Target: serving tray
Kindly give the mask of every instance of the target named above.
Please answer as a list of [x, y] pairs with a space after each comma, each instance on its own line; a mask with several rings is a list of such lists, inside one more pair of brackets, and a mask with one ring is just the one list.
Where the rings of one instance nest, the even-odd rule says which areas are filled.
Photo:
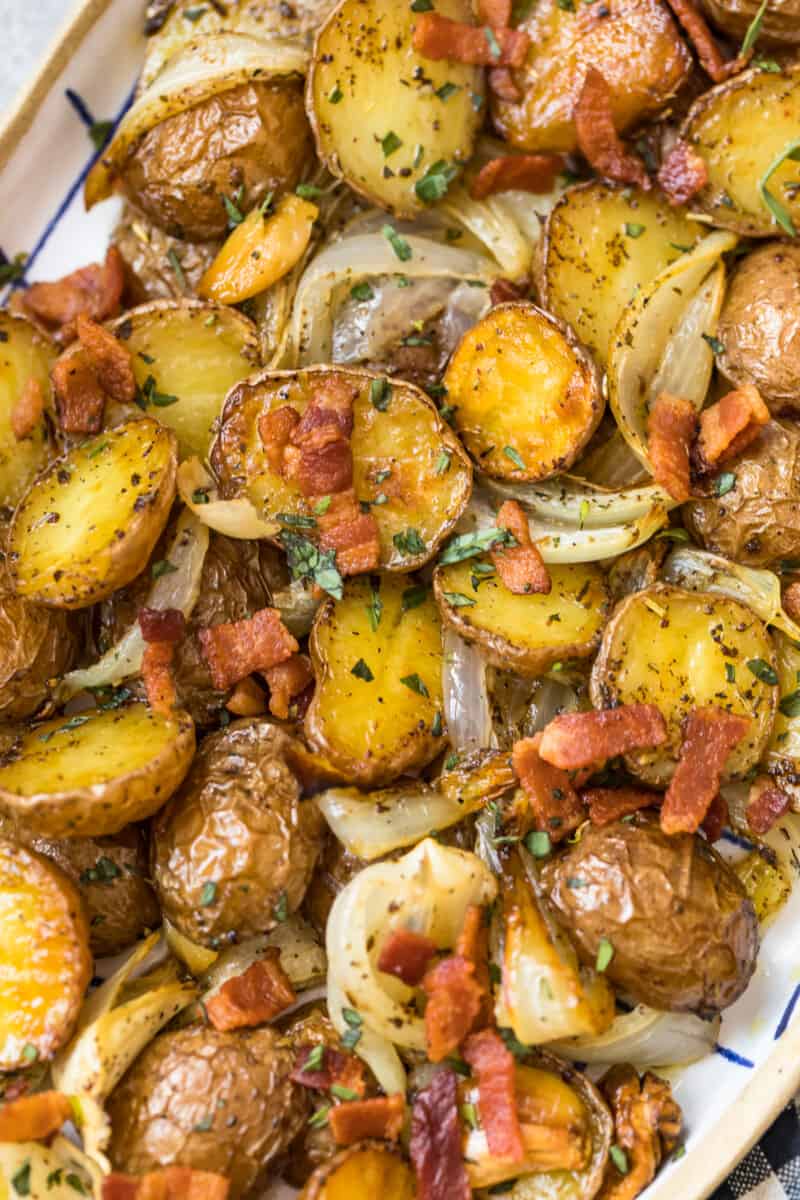
[[[97, 153], [91, 134], [97, 122], [117, 122], [129, 105], [143, 57], [143, 0], [86, 0], [59, 34], [35, 79], [0, 127], [0, 249], [9, 260], [26, 253], [25, 280], [56, 278], [101, 256], [120, 210], [114, 199], [85, 214], [82, 199], [82, 185]], [[800, 1087], [800, 891], [799, 887], [764, 934], [758, 969], [743, 998], [724, 1014], [716, 1051], [691, 1067], [668, 1072], [686, 1117], [687, 1135], [684, 1155], [668, 1164], [645, 1194], [648, 1200], [703, 1200], [730, 1171]], [[791, 817], [777, 835], [800, 850], [800, 818]]]

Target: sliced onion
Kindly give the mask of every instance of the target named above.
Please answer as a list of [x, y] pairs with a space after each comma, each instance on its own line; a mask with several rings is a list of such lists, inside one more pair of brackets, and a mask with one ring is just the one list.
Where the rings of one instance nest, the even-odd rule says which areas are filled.
[[[365, 1024], [359, 1030], [361, 1036], [354, 1052], [369, 1066], [380, 1086], [387, 1095], [405, 1093], [407, 1084], [405, 1068], [391, 1040], [379, 1034]], [[341, 1035], [349, 1028], [344, 1016], [344, 1008], [352, 1008], [349, 995], [345, 994], [341, 986], [329, 974], [327, 988], [327, 1004], [329, 1017], [334, 1027]]]
[[449, 740], [455, 751], [489, 748], [492, 744], [492, 721], [486, 673], [487, 666], [485, 658], [477, 646], [467, 642], [451, 629], [446, 627], [443, 631], [443, 662], [442, 671], [444, 716]]
[[579, 700], [574, 688], [564, 682], [546, 677], [541, 679], [531, 700], [527, 724], [532, 734], [543, 730], [555, 716], [565, 712], [574, 712], [579, 710]]
[[310, 633], [316, 613], [325, 599], [324, 595], [315, 596], [313, 590], [300, 579], [290, 581], [286, 587], [272, 593], [271, 604], [280, 612], [282, 621], [291, 634], [297, 638], [306, 636]]
[[[178, 492], [182, 500], [203, 525], [229, 537], [248, 540], [275, 537], [280, 528], [279, 523], [261, 518], [250, 500], [245, 496], [227, 500], [219, 499], [214, 479], [197, 457], [192, 457], [181, 463], [178, 470], [177, 482]], [[194, 497], [201, 492], [207, 502], [198, 502]]]
[[692, 1013], [659, 1011], [640, 1004], [630, 1012], [618, 1015], [609, 1029], [602, 1034], [581, 1036], [551, 1043], [547, 1047], [571, 1061], [604, 1064], [634, 1062], [638, 1068], [689, 1064], [707, 1055], [715, 1044], [721, 1022], [719, 1015], [707, 1021]]
[[310, 925], [297, 914], [292, 914], [268, 934], [257, 935], [227, 949], [216, 959], [200, 981], [203, 990], [202, 1001], [206, 1000], [219, 991], [226, 982], [242, 974], [261, 958], [269, 947], [277, 947], [280, 954], [280, 964], [295, 990], [304, 990], [317, 984], [324, 978], [326, 970], [325, 953]]
[[581, 529], [602, 529], [640, 520], [658, 507], [665, 509], [675, 506], [667, 491], [657, 485], [625, 488], [619, 491], [609, 491], [568, 475], [562, 475], [555, 479], [533, 484], [515, 484], [485, 479], [487, 487], [501, 497], [517, 499], [539, 519], [566, 525], [573, 525]]
[[772, 571], [743, 566], [721, 556], [692, 547], [678, 547], [670, 554], [661, 572], [666, 581], [694, 591], [706, 591], [730, 597], [740, 601], [749, 607], [767, 624], [779, 629], [791, 639], [800, 642], [800, 626], [791, 619], [782, 608], [780, 580]]
[[573, 469], [574, 474], [592, 484], [615, 491], [640, 486], [648, 480], [648, 473], [638, 458], [633, 452], [616, 426], [610, 436], [600, 443], [595, 445], [578, 461]]
[[534, 244], [515, 218], [513, 207], [499, 196], [491, 196], [481, 201], [473, 199], [463, 185], [458, 184], [450, 188], [445, 199], [439, 203], [438, 208], [448, 219], [467, 230], [491, 253], [504, 275], [514, 280], [523, 279], [531, 272]]
[[[144, 606], [158, 610], [179, 609], [188, 620], [199, 596], [203, 567], [209, 541], [209, 530], [189, 511], [184, 509], [178, 520], [175, 535], [166, 556], [175, 570], [160, 576], [152, 585]], [[137, 620], [116, 644], [109, 649], [98, 662], [87, 668], [72, 671], [65, 676], [59, 688], [59, 697], [63, 700], [84, 689], [111, 686], [140, 671], [145, 643]]]
[[268, 34], [259, 37], [228, 31], [211, 34], [190, 43], [172, 57], [151, 84], [138, 98], [120, 123], [111, 142], [89, 174], [85, 188], [85, 201], [88, 209], [111, 194], [115, 177], [123, 168], [128, 156], [146, 133], [169, 117], [187, 110], [213, 96], [255, 79], [261, 82], [273, 77], [305, 73], [309, 55], [299, 42]]

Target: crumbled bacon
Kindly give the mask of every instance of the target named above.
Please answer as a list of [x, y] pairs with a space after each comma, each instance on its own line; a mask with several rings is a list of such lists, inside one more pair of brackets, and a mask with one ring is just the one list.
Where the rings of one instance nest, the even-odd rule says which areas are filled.
[[320, 550], [335, 550], [337, 567], [342, 577], [376, 570], [380, 562], [380, 540], [378, 524], [372, 512], [362, 512], [353, 489], [349, 489], [330, 496], [330, 503], [326, 512], [318, 517], [319, 539]]
[[306, 497], [327, 495], [348, 490], [352, 485], [352, 451], [350, 442], [353, 426], [353, 406], [358, 390], [342, 376], [328, 374], [316, 383], [313, 395], [305, 411], [292, 432], [283, 454], [284, 475], [296, 483]]
[[31, 376], [26, 380], [14, 405], [11, 413], [10, 422], [12, 431], [16, 440], [21, 440], [31, 435], [41, 420], [45, 405], [45, 398], [43, 389], [39, 381]]
[[792, 620], [796, 621], [800, 620], [800, 582], [795, 581], [785, 588], [782, 594], [782, 605], [786, 613]]
[[428, 1087], [419, 1092], [414, 1101], [411, 1118], [410, 1155], [416, 1176], [417, 1200], [471, 1200], [472, 1194], [462, 1154], [461, 1131], [458, 1110], [458, 1087], [455, 1073], [447, 1068], [437, 1071]]
[[392, 1141], [397, 1140], [402, 1129], [405, 1113], [405, 1097], [401, 1092], [388, 1096], [345, 1102], [332, 1108], [328, 1117], [329, 1125], [337, 1145], [349, 1145], [366, 1138], [377, 1138]]
[[82, 313], [96, 321], [104, 321], [118, 313], [124, 284], [124, 262], [118, 249], [113, 246], [108, 249], [104, 264], [91, 264], [53, 282], [34, 283], [24, 292], [19, 294], [19, 307], [27, 314], [43, 324], [61, 344], [67, 344], [75, 338], [77, 317]]
[[659, 746], [667, 739], [666, 722], [657, 707], [651, 704], [628, 704], [611, 709], [561, 714], [552, 719], [540, 736], [539, 753], [545, 761], [566, 770], [570, 770], [602, 763], [608, 759], [638, 749]]
[[76, 321], [78, 339], [101, 387], [110, 398], [119, 403], [132, 403], [136, 396], [136, 384], [131, 353], [112, 333], [81, 312]]
[[460, 933], [455, 946], [455, 955], [464, 959], [474, 967], [474, 977], [482, 993], [483, 999], [478, 1021], [479, 1026], [491, 1020], [491, 1005], [492, 1001], [489, 965], [489, 927], [486, 911], [482, 906], [472, 904], [468, 906]]
[[293, 433], [300, 421], [300, 416], [296, 409], [290, 405], [284, 405], [262, 414], [258, 420], [258, 431], [271, 470], [278, 475], [284, 475], [284, 454]]
[[59, 424], [64, 433], [91, 434], [98, 432], [102, 427], [106, 396], [97, 378], [85, 351], [81, 349], [60, 357], [52, 368], [51, 375]]
[[748, 731], [751, 718], [735, 715], [717, 707], [694, 708], [686, 720], [678, 764], [664, 799], [660, 819], [661, 827], [666, 834], [693, 833], [699, 829], [719, 788], [725, 764], [731, 752]]
[[623, 817], [646, 808], [661, 805], [661, 794], [634, 787], [608, 788], [599, 787], [585, 790], [580, 793], [580, 798], [588, 807], [589, 818], [593, 825], [602, 826], [610, 824]]
[[186, 621], [182, 610], [172, 608], [164, 609], [155, 609], [144, 607], [139, 610], [138, 617], [141, 633], [145, 642], [170, 642], [175, 643], [181, 640], [185, 632]]
[[269, 710], [273, 716], [286, 721], [289, 716], [289, 707], [293, 698], [301, 694], [315, 679], [309, 658], [305, 655], [297, 653], [287, 660], [276, 665], [263, 673], [270, 690]]
[[219, 1031], [227, 1031], [259, 1025], [271, 1020], [295, 1002], [296, 995], [287, 976], [280, 963], [280, 955], [277, 947], [269, 947], [262, 958], [257, 960], [241, 974], [226, 981], [217, 993], [205, 1001], [205, 1009], [212, 1026]]
[[729, 809], [728, 804], [723, 795], [718, 791], [707, 811], [701, 827], [709, 843], [714, 843], [720, 838], [729, 819]]
[[756, 835], [762, 835], [768, 832], [776, 822], [790, 808], [791, 798], [768, 776], [763, 775], [756, 778], [749, 790], [746, 818], [749, 827]]
[[344, 1087], [362, 1097], [366, 1089], [363, 1063], [355, 1054], [327, 1046], [323, 1047], [321, 1060], [318, 1065], [308, 1066], [311, 1055], [315, 1053], [315, 1046], [307, 1045], [299, 1050], [291, 1076], [293, 1081], [303, 1086], [317, 1090], [327, 1091], [334, 1085]]
[[552, 154], [520, 154], [496, 158], [485, 164], [473, 178], [470, 184], [470, 195], [479, 200], [491, 195], [511, 190], [518, 190], [535, 193], [542, 193], [550, 191], [557, 175], [563, 166], [563, 158]]
[[[246, 717], [261, 715], [267, 711], [267, 701], [265, 693], [258, 685], [251, 675], [237, 683], [225, 705], [227, 710], [237, 716]], [[279, 667], [271, 670], [279, 670]]]
[[691, 41], [701, 65], [715, 83], [719, 83], [744, 67], [744, 60], [740, 58], [729, 61], [725, 60], [704, 17], [691, 0], [666, 0], [670, 8]]
[[478, 66], [495, 67], [521, 67], [525, 61], [531, 38], [523, 31], [518, 29], [481, 27], [464, 24], [433, 12], [424, 12], [418, 16], [412, 42], [414, 49], [424, 57], [435, 61], [444, 60]]
[[113, 1172], [102, 1179], [102, 1200], [137, 1200], [141, 1180], [140, 1177], [130, 1175], [119, 1172]]
[[102, 1200], [228, 1200], [229, 1182], [224, 1176], [211, 1172], [202, 1171], [187, 1167], [171, 1166], [151, 1172], [139, 1177], [114, 1171], [102, 1179]]
[[12, 1100], [0, 1107], [0, 1143], [38, 1141], [46, 1139], [58, 1130], [73, 1115], [68, 1096], [54, 1090], [50, 1090]]
[[269, 607], [258, 611], [251, 618], [201, 629], [198, 636], [202, 652], [209, 667], [214, 687], [223, 691], [255, 671], [265, 671], [289, 658], [299, 650], [298, 644], [283, 624], [279, 611]]
[[393, 975], [410, 987], [418, 986], [424, 975], [431, 959], [436, 953], [436, 943], [429, 937], [409, 929], [398, 929], [391, 932], [382, 945], [377, 962], [377, 967], [379, 971]]
[[529, 283], [517, 284], [507, 278], [499, 277], [494, 280], [490, 288], [490, 299], [492, 305], [524, 299], [529, 290]]
[[611, 91], [605, 78], [597, 68], [589, 65], [574, 110], [573, 116], [579, 148], [589, 163], [598, 173], [611, 180], [627, 184], [636, 184], [647, 190], [652, 186], [644, 162], [639, 156], [627, 150], [614, 127], [611, 103]]
[[524, 1157], [524, 1148], [516, 1104], [514, 1058], [495, 1030], [485, 1029], [469, 1037], [463, 1048], [463, 1057], [473, 1070], [478, 1084], [478, 1107], [482, 1125], [486, 1134], [489, 1150], [493, 1156], [513, 1162], [521, 1162]]
[[479, 0], [477, 8], [478, 20], [481, 25], [488, 25], [495, 29], [508, 27], [511, 23], [512, 7], [512, 0]]
[[471, 1030], [484, 1008], [485, 992], [476, 978], [476, 969], [473, 963], [458, 955], [452, 955], [438, 961], [425, 975], [422, 985], [428, 997], [425, 1013], [425, 1022], [428, 1057], [431, 1062], [439, 1062], [454, 1052]]
[[756, 387], [751, 384], [746, 384], [728, 393], [717, 402], [701, 412], [699, 432], [696, 445], [696, 454], [701, 469], [706, 470], [719, 465], [741, 453], [758, 435], [762, 426], [768, 422], [770, 414]]
[[585, 820], [586, 813], [567, 772], [547, 762], [540, 756], [541, 732], [532, 737], [520, 740], [513, 745], [512, 764], [524, 790], [530, 806], [533, 828], [541, 832], [547, 832], [553, 842], [557, 842], [568, 836]]
[[551, 579], [540, 553], [531, 538], [527, 519], [518, 501], [505, 501], [498, 512], [496, 522], [498, 527], [511, 533], [517, 544], [512, 547], [504, 547], [491, 552], [492, 561], [505, 587], [514, 594], [548, 594], [552, 586]]
[[697, 428], [697, 413], [690, 401], [666, 392], [661, 392], [651, 406], [647, 420], [648, 447], [655, 481], [667, 491], [671, 497], [679, 503], [683, 503], [691, 497], [691, 449]]
[[708, 172], [705, 162], [686, 141], [678, 140], [662, 161], [656, 176], [658, 184], [672, 205], [683, 205], [695, 196], [708, 182]]
[[170, 716], [177, 700], [176, 690], [171, 668], [174, 655], [175, 644], [170, 641], [154, 641], [146, 644], [142, 659], [141, 674], [145, 689], [148, 703], [152, 710], [166, 716]]
[[510, 67], [499, 67], [488, 71], [488, 81], [491, 91], [500, 99], [512, 103], [518, 102], [521, 98], [522, 94], [515, 82]]
[[614, 1120], [614, 1140], [626, 1157], [626, 1171], [620, 1171], [613, 1160], [609, 1161], [599, 1198], [603, 1200], [635, 1200], [654, 1177], [663, 1157], [674, 1150], [682, 1129], [682, 1111], [672, 1096], [670, 1084], [651, 1072], [646, 1072], [641, 1079], [630, 1064], [621, 1064], [611, 1068], [599, 1082], [599, 1087], [611, 1110]]

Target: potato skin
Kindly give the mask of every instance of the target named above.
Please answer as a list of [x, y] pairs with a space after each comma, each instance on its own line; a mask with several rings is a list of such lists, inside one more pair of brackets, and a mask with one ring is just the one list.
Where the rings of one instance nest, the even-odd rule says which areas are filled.
[[718, 324], [717, 337], [725, 349], [717, 355], [717, 364], [721, 372], [734, 384], [753, 383], [773, 412], [800, 411], [800, 247], [787, 242], [770, 242], [757, 248], [740, 260], [730, 280]]
[[790, 421], [770, 421], [742, 456], [729, 464], [736, 483], [724, 496], [693, 500], [682, 507], [683, 521], [696, 540], [707, 549], [749, 566], [764, 567], [778, 560], [800, 557], [800, 427]]
[[642, 820], [632, 823], [620, 822], [601, 828], [588, 826], [580, 840], [542, 870], [542, 883], [566, 923], [583, 962], [594, 965], [601, 937], [609, 939], [615, 952], [606, 972], [614, 985], [654, 1008], [711, 1014], [732, 1004], [744, 991], [755, 968], [759, 942], [758, 925], [754, 909], [736, 875], [701, 837], [694, 835], [666, 836], [656, 824]]
[[[262, 719], [241, 720], [206, 738], [181, 789], [153, 823], [153, 876], [163, 914], [182, 934], [209, 948], [274, 928], [283, 907], [288, 914], [297, 910], [304, 896], [321, 846], [322, 818], [312, 801], [300, 802], [300, 784], [286, 763], [287, 735], [278, 727]], [[215, 884], [209, 900], [209, 884]]]
[[[796, 0], [771, 0], [763, 16], [759, 41], [766, 42], [795, 44], [800, 42], [800, 3]], [[712, 22], [722, 30], [737, 39], [741, 39], [756, 16], [760, 6], [757, 0], [701, 0], [701, 5]]]
[[[230, 1180], [230, 1200], [237, 1200], [257, 1189], [271, 1160], [283, 1152], [308, 1119], [310, 1108], [307, 1090], [289, 1080], [295, 1055], [272, 1028], [223, 1033], [199, 1024], [178, 1031], [161, 1033], [135, 1062], [110, 1097], [107, 1108], [112, 1127], [110, 1156], [116, 1169], [138, 1174], [173, 1164], [222, 1173]], [[211, 1119], [210, 1129], [200, 1128]]]
[[130, 199], [172, 236], [199, 242], [225, 237], [229, 223], [222, 196], [234, 200], [243, 186], [239, 209], [245, 212], [258, 205], [271, 190], [279, 195], [294, 188], [311, 153], [312, 139], [304, 108], [302, 84], [286, 79], [280, 82], [238, 85], [164, 121], [149, 132], [139, 144], [124, 171], [124, 185]]
[[50, 681], [68, 671], [75, 661], [77, 642], [73, 619], [66, 612], [34, 605], [15, 595], [0, 593], [0, 717], [6, 720], [19, 720], [32, 715], [51, 694]]

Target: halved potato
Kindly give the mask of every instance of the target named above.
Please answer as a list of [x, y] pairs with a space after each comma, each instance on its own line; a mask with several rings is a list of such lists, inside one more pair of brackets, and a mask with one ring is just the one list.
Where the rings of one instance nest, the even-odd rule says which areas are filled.
[[539, 676], [558, 660], [589, 657], [596, 647], [610, 606], [610, 598], [604, 575], [598, 568], [588, 564], [548, 566], [553, 588], [549, 594], [514, 595], [496, 576], [475, 576], [473, 560], [437, 568], [434, 577], [434, 589], [443, 622], [454, 628], [465, 641], [477, 643], [490, 663], [521, 675]]
[[163, 806], [182, 781], [192, 761], [195, 745], [194, 724], [185, 712], [166, 717], [141, 704], [131, 704], [117, 709], [97, 710], [73, 716], [53, 719], [27, 731], [4, 757], [0, 769], [0, 810], [42, 835], [55, 837], [102, 836], [117, 833], [129, 823], [146, 819]]
[[372, 1142], [360, 1142], [342, 1149], [332, 1158], [322, 1163], [308, 1179], [298, 1200], [377, 1200], [413, 1200], [416, 1194], [413, 1172], [398, 1150], [386, 1143]]
[[142, 305], [127, 312], [110, 327], [132, 354], [134, 375], [146, 401], [151, 391], [161, 398], [161, 403], [151, 403], [147, 413], [176, 432], [180, 457], [207, 456], [226, 395], [233, 386], [261, 366], [257, 329], [241, 312], [221, 304], [163, 300]]
[[[482, 69], [452, 61], [434, 61], [417, 53], [411, 45], [417, 17], [409, 4], [386, 0], [372, 0], [366, 15], [362, 0], [342, 0], [317, 34], [307, 85], [307, 111], [315, 134], [318, 154], [328, 168], [369, 200], [401, 216], [412, 216], [443, 193], [431, 183], [421, 183], [435, 163], [457, 168], [471, 157], [474, 141], [481, 123], [484, 86]], [[437, 14], [472, 24], [470, 0], [437, 0]]]
[[82, 443], [54, 462], [32, 485], [17, 507], [9, 538], [9, 563], [12, 583], [19, 595], [57, 608], [80, 609], [104, 598], [136, 577], [145, 566], [168, 518], [176, 487], [177, 453], [175, 434], [154, 420], [144, 418], [131, 420]]
[[297, 486], [271, 471], [258, 430], [259, 416], [288, 403], [302, 415], [312, 398], [315, 386], [331, 371], [358, 386], [352, 440], [355, 491], [361, 502], [371, 502], [380, 533], [382, 570], [410, 571], [429, 560], [453, 526], [468, 502], [471, 489], [471, 465], [460, 443], [428, 397], [412, 384], [384, 378], [363, 370], [322, 366], [298, 371], [265, 372], [233, 389], [225, 405], [220, 431], [210, 457], [226, 500], [245, 494], [264, 517], [274, 519], [277, 514], [301, 515], [313, 519], [313, 512]]
[[786, 159], [766, 178], [772, 168], [797, 139], [800, 128], [800, 65], [774, 73], [756, 69], [744, 72], [704, 93], [689, 110], [681, 135], [704, 161], [708, 171], [708, 184], [692, 202], [713, 217], [713, 224], [750, 237], [770, 237], [783, 234], [762, 193], [762, 181], [796, 228], [800, 229], [800, 162]]
[[567, 189], [549, 215], [541, 245], [538, 278], [542, 306], [568, 324], [602, 367], [606, 364], [613, 327], [639, 287], [643, 286], [698, 241], [698, 224], [688, 220], [684, 209], [671, 207], [663, 197], [633, 188], [621, 188], [596, 179]]
[[724, 779], [741, 776], [757, 763], [768, 743], [778, 700], [778, 687], [766, 681], [775, 669], [775, 650], [763, 622], [746, 606], [733, 599], [660, 584], [629, 596], [616, 607], [607, 626], [591, 676], [590, 693], [594, 707], [605, 708], [628, 703], [651, 703], [657, 706], [667, 722], [668, 740], [656, 749], [639, 751], [626, 756], [629, 769], [646, 783], [665, 786], [672, 776], [680, 750], [682, 722], [695, 707], [711, 706], [751, 718], [749, 730], [728, 759]]
[[418, 594], [408, 596], [409, 580], [385, 575], [375, 587], [366, 577], [347, 581], [342, 601], [328, 601], [317, 615], [309, 643], [317, 684], [305, 721], [305, 733], [312, 747], [322, 752], [359, 787], [391, 782], [401, 774], [428, 764], [442, 748], [442, 637], [438, 611], [430, 592], [420, 604]]
[[32, 378], [42, 387], [46, 402], [50, 404], [51, 390], [49, 371], [56, 357], [55, 349], [43, 333], [23, 317], [0, 310], [0, 506], [13, 506], [48, 459], [52, 446], [49, 428], [43, 417], [31, 435], [18, 441], [11, 427], [12, 412], [27, 381]]
[[484, 472], [495, 478], [534, 482], [568, 469], [581, 453], [599, 423], [604, 409], [599, 373], [573, 331], [531, 303], [515, 302], [497, 305], [463, 336], [449, 363], [445, 377], [449, 403], [455, 408], [454, 424], [468, 450]]
[[88, 926], [77, 889], [59, 869], [42, 856], [4, 838], [0, 842], [0, 971], [3, 983], [0, 993], [0, 1067], [3, 1071], [29, 1066], [38, 1059], [50, 1059], [71, 1035], [92, 971]]

